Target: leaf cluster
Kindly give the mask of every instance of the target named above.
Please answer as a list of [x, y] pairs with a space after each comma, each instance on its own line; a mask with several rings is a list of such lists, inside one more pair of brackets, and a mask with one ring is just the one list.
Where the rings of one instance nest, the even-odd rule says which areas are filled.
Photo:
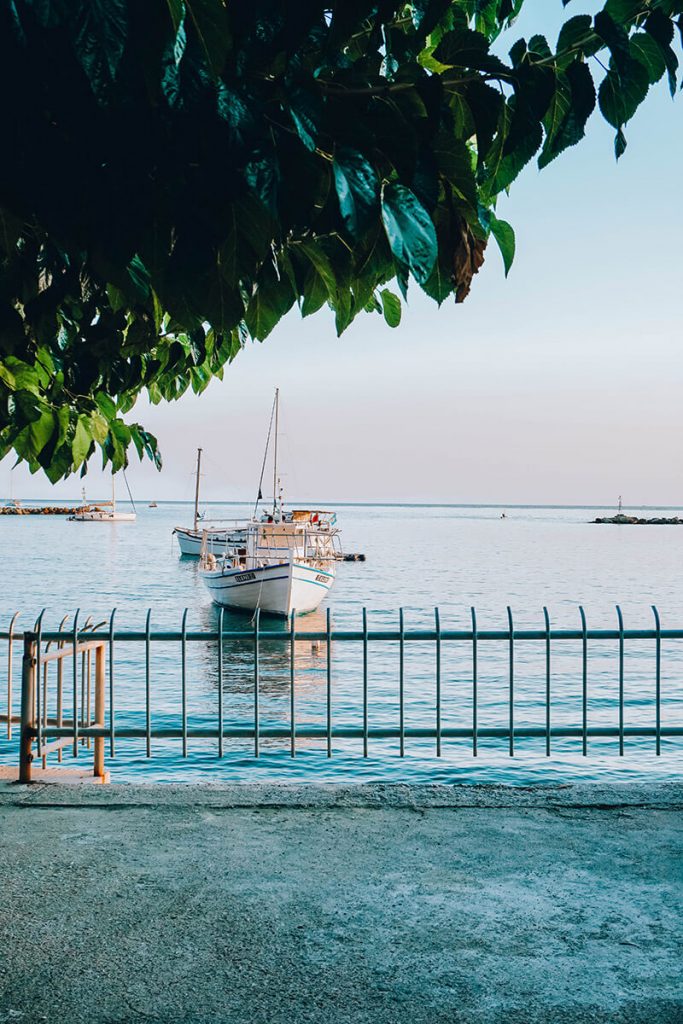
[[654, 83], [664, 78], [675, 93], [679, 66], [673, 39], [683, 20], [683, 0], [608, 0], [599, 14], [570, 16], [553, 47], [542, 35], [516, 41], [503, 61], [497, 40], [519, 13], [524, 0], [335, 0], [254, 0], [249, 4], [204, 0], [13, 0], [0, 6], [0, 132], [5, 143], [0, 172], [0, 457], [10, 451], [54, 481], [84, 467], [98, 447], [115, 471], [126, 464], [131, 445], [161, 464], [155, 441], [141, 426], [124, 420], [142, 392], [157, 402], [204, 390], [250, 339], [262, 341], [294, 306], [306, 317], [327, 306], [340, 335], [360, 313], [378, 313], [394, 328], [411, 279], [438, 303], [466, 298], [492, 235], [508, 272], [514, 256], [515, 232], [495, 212], [497, 198], [535, 155], [541, 168], [582, 138], [595, 105], [616, 131], [616, 156], [625, 149], [624, 128]]

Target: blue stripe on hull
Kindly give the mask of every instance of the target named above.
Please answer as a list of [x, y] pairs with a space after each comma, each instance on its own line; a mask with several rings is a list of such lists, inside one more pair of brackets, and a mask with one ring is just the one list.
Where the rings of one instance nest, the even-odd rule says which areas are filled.
[[334, 574], [323, 570], [314, 568], [309, 566], [302, 565], [298, 563], [294, 563], [294, 568], [313, 573], [327, 576], [331, 579], [335, 578]]
[[321, 587], [326, 590], [330, 590], [331, 584], [326, 584], [315, 580], [311, 580], [299, 577], [294, 577], [295, 581], [303, 583], [307, 585], [313, 585]]
[[[242, 582], [232, 583], [228, 586], [221, 589], [237, 589], [249, 586], [256, 585], [262, 586], [266, 583], [274, 582], [274, 581], [288, 578], [288, 575], [281, 575], [283, 576], [272, 577], [265, 580], [251, 580]], [[222, 580], [230, 582], [230, 577], [214, 577], [215, 581], [218, 582]]]

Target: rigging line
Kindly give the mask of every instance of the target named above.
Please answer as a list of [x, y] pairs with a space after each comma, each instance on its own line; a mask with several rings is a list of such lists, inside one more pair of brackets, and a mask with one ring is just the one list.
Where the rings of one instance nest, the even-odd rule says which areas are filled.
[[256, 517], [259, 502], [262, 498], [262, 487], [267, 457], [271, 435], [277, 399], [275, 396], [273, 403], [264, 454], [259, 482], [257, 497], [254, 508], [253, 516]]
[[136, 508], [128, 482], [126, 477], [125, 470], [123, 470], [123, 476], [133, 510], [136, 512]]

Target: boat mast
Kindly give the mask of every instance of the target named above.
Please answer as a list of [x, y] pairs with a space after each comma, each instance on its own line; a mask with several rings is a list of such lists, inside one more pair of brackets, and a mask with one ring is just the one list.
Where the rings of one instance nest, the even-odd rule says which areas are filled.
[[198, 512], [199, 500], [200, 478], [200, 472], [202, 448], [197, 448], [197, 455], [196, 480], [194, 511], [194, 531], [196, 532], [198, 528]]
[[112, 470], [111, 482], [112, 480], [112, 498], [111, 502], [112, 506], [112, 511], [115, 511], [115, 482], [114, 473]]
[[273, 521], [276, 517], [277, 497], [277, 479], [278, 438], [279, 420], [279, 388], [275, 388], [275, 426], [274, 449], [273, 487]]

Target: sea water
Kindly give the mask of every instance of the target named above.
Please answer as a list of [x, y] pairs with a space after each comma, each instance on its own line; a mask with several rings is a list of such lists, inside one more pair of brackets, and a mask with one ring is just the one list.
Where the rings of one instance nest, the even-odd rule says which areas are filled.
[[[579, 629], [582, 605], [590, 628], [616, 628], [619, 604], [626, 628], [654, 628], [652, 605], [657, 605], [663, 628], [683, 628], [683, 526], [610, 526], [591, 523], [604, 509], [382, 505], [347, 505], [336, 507], [344, 550], [366, 554], [366, 561], [339, 563], [335, 587], [319, 610], [297, 621], [297, 629], [324, 630], [328, 605], [334, 628], [361, 630], [363, 608], [367, 608], [369, 630], [398, 628], [399, 608], [403, 608], [405, 629], [433, 628], [437, 606], [442, 629], [469, 629], [474, 606], [479, 630], [508, 629], [508, 605], [516, 629], [544, 629], [544, 605], [553, 627]], [[271, 780], [495, 781], [524, 784], [538, 781], [667, 779], [681, 771], [683, 737], [662, 739], [661, 756], [655, 757], [654, 737], [626, 738], [624, 757], [619, 755], [618, 738], [591, 738], [584, 758], [580, 738], [552, 738], [551, 757], [545, 757], [545, 738], [516, 738], [514, 758], [509, 757], [507, 739], [480, 738], [476, 758], [470, 741], [443, 739], [441, 757], [435, 757], [435, 739], [406, 739], [405, 756], [400, 758], [398, 739], [370, 740], [367, 759], [360, 740], [333, 740], [333, 756], [328, 759], [325, 739], [299, 739], [292, 759], [288, 740], [261, 740], [259, 759], [253, 758], [253, 741], [226, 739], [224, 757], [218, 760], [215, 741], [189, 739], [188, 757], [183, 759], [180, 740], [152, 740], [152, 757], [147, 759], [144, 741], [121, 739], [107, 765], [115, 781]], [[1, 596], [0, 629], [18, 612], [17, 629], [30, 627], [44, 607], [44, 629], [55, 629], [65, 615], [107, 627], [113, 607], [117, 629], [143, 630], [149, 608], [152, 630], [177, 630], [187, 608], [187, 629], [215, 630], [219, 616], [200, 579], [197, 559], [180, 558], [172, 527], [191, 524], [192, 506], [185, 503], [161, 503], [154, 510], [139, 504], [136, 523], [75, 523], [56, 516], [0, 517]], [[472, 643], [443, 642], [441, 657], [441, 722], [444, 727], [468, 728], [472, 721]], [[515, 643], [514, 714], [516, 726], [545, 726], [546, 667], [544, 642]], [[553, 642], [551, 653], [551, 725], [581, 726], [582, 701], [581, 640]], [[478, 662], [478, 727], [508, 726], [509, 654], [507, 642], [480, 642]], [[225, 726], [252, 727], [254, 695], [253, 644], [248, 640], [223, 644], [223, 710]], [[188, 727], [215, 727], [218, 702], [218, 649], [214, 640], [187, 645]], [[297, 724], [325, 727], [327, 645], [299, 641], [294, 652]], [[369, 727], [394, 727], [398, 724], [399, 644], [379, 641], [368, 648]], [[407, 727], [433, 727], [435, 720], [435, 643], [406, 642], [404, 678]], [[332, 716], [337, 727], [362, 725], [363, 662], [360, 643], [332, 642]], [[261, 727], [290, 727], [290, 668], [288, 644], [261, 643], [259, 705]], [[618, 725], [618, 642], [591, 641], [588, 664], [588, 725]], [[625, 643], [625, 726], [654, 725], [655, 658], [652, 640]], [[145, 644], [119, 642], [116, 647], [116, 720], [118, 727], [145, 724]], [[180, 644], [152, 644], [151, 701], [153, 727], [180, 727]], [[662, 725], [683, 725], [683, 641], [662, 642]], [[240, 518], [252, 511], [245, 505], [206, 506], [209, 517]], [[225, 611], [224, 629], [250, 629], [249, 616]], [[0, 645], [0, 709], [5, 710], [6, 642]], [[16, 742], [0, 741], [0, 759], [16, 760]], [[15, 707], [17, 702], [19, 645], [15, 646]], [[263, 619], [262, 628], [283, 629], [283, 622]], [[676, 511], [650, 510], [647, 515], [675, 515]]]

